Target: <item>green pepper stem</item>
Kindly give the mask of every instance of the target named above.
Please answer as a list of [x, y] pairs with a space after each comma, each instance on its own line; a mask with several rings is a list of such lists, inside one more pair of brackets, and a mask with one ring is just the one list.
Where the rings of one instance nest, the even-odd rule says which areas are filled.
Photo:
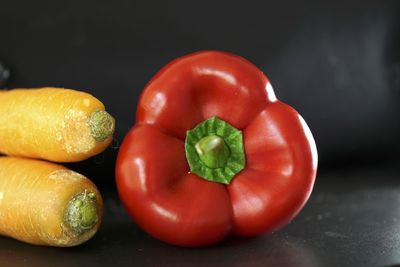
[[229, 157], [230, 152], [229, 149], [222, 138], [216, 135], [210, 135], [205, 137], [204, 137], [199, 141], [195, 144], [195, 148], [200, 158], [205, 165], [209, 167], [214, 169], [224, 167]]
[[236, 174], [240, 172], [245, 166], [245, 158], [242, 132], [226, 122], [216, 117], [211, 117], [197, 125], [186, 133], [185, 146], [185, 153], [191, 172], [206, 180], [225, 184], [229, 184]]

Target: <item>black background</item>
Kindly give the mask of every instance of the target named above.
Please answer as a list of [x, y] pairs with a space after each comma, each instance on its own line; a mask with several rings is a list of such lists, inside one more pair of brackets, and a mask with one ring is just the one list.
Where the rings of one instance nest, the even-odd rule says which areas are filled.
[[[12, 70], [8, 88], [53, 86], [79, 89], [92, 93], [104, 103], [110, 113], [116, 118], [117, 126], [113, 145], [102, 154], [86, 161], [67, 165], [88, 176], [98, 184], [106, 199], [109, 215], [103, 230], [88, 245], [70, 251], [35, 248], [0, 238], [0, 260], [18, 265], [19, 261], [1, 251], [11, 246], [9, 254], [26, 255], [26, 266], [46, 266], [64, 252], [78, 258], [70, 263], [96, 262], [101, 265], [108, 253], [115, 256], [115, 264], [134, 263], [149, 266], [171, 266], [171, 259], [180, 263], [172, 266], [188, 266], [222, 260], [222, 266], [263, 256], [259, 266], [276, 260], [275, 264], [282, 265], [300, 252], [313, 255], [314, 266], [342, 264], [370, 266], [400, 262], [400, 255], [393, 256], [389, 250], [400, 246], [400, 238], [389, 241], [376, 229], [382, 229], [383, 221], [375, 221], [378, 213], [395, 227], [398, 223], [388, 206], [397, 197], [399, 152], [400, 112], [400, 2], [396, 1], [132, 1], [125, 0], [104, 1], [40, 1], [0, 0], [0, 60]], [[277, 234], [250, 241], [229, 240], [217, 248], [201, 250], [183, 250], [167, 246], [148, 237], [128, 219], [117, 199], [114, 178], [114, 164], [119, 144], [133, 123], [139, 94], [149, 79], [164, 65], [173, 59], [191, 52], [209, 49], [221, 50], [236, 53], [250, 60], [266, 73], [273, 85], [278, 98], [294, 107], [303, 115], [315, 137], [320, 159], [319, 174], [315, 191], [304, 212], [287, 228]], [[335, 209], [348, 215], [347, 228], [339, 229], [347, 234], [336, 235], [338, 231], [313, 232], [323, 228], [324, 213], [330, 214], [326, 224], [328, 228], [338, 224], [345, 215], [332, 218]], [[377, 231], [369, 240], [361, 234], [366, 231]], [[148, 254], [136, 249], [138, 244], [145, 244]], [[347, 211], [351, 204], [359, 201], [361, 206]], [[305, 253], [297, 244], [309, 242]], [[130, 248], [136, 251], [135, 257], [128, 257]], [[152, 250], [161, 257], [149, 259]], [[328, 251], [333, 251], [340, 256], [334, 259]], [[358, 223], [358, 217], [372, 228]], [[227, 260], [235, 252], [237, 260]], [[371, 197], [378, 204], [370, 205]], [[293, 234], [297, 239], [292, 245]]]

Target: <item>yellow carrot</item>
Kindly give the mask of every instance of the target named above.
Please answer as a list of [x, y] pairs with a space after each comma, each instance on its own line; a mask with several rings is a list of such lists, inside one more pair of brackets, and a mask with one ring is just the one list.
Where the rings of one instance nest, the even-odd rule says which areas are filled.
[[101, 196], [95, 185], [87, 178], [62, 166], [44, 161], [2, 156], [0, 160], [0, 234], [14, 238], [32, 244], [50, 246], [72, 246], [80, 244], [91, 238], [99, 228], [103, 211], [103, 204]]
[[51, 88], [41, 88], [39, 89], [17, 89], [6, 91], [0, 91], [0, 153], [10, 155], [44, 159], [57, 162], [72, 162], [84, 160], [103, 151], [111, 143], [114, 130], [114, 119], [106, 112], [103, 104], [90, 94], [71, 89]]

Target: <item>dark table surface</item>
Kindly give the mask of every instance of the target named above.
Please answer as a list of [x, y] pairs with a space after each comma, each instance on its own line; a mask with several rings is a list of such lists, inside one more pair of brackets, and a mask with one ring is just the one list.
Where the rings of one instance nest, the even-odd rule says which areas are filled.
[[[0, 0], [0, 59], [11, 72], [0, 72], [0, 88], [55, 86], [84, 90], [98, 97], [117, 120], [115, 138], [112, 147], [104, 153], [84, 162], [66, 165], [90, 178], [96, 183], [104, 196], [106, 210], [103, 226], [92, 240], [76, 248], [52, 248], [32, 246], [0, 236], [0, 267], [97, 266], [230, 266], [393, 266], [400, 263], [400, 171], [399, 167], [400, 101], [400, 1], [372, 1], [362, 0], [340, 1], [293, 1], [289, 4], [283, 1], [174, 1], [88, 0], [52, 1]], [[115, 158], [122, 139], [134, 122], [136, 104], [143, 87], [160, 68], [174, 58], [196, 51], [208, 49], [221, 50], [236, 53], [250, 60], [266, 73], [274, 86], [277, 97], [297, 109], [310, 126], [317, 144], [320, 162], [316, 185], [310, 200], [300, 214], [287, 227], [273, 234], [250, 239], [232, 237], [212, 247], [197, 249], [178, 248], [153, 239], [137, 227], [124, 210], [118, 199], [114, 179]]]
[[308, 266], [394, 266], [400, 263], [400, 172], [393, 164], [366, 168], [324, 172], [319, 174], [314, 192], [304, 210], [287, 227], [273, 234], [247, 239], [232, 237], [212, 247], [192, 249], [174, 247], [155, 240], [142, 231], [128, 218], [116, 196], [111, 193], [105, 195], [106, 210], [104, 224], [96, 236], [86, 244], [73, 248], [50, 248], [30, 246], [8, 238], [0, 238], [0, 266], [14, 267], [27, 266], [31, 267], [64, 266], [233, 266]]

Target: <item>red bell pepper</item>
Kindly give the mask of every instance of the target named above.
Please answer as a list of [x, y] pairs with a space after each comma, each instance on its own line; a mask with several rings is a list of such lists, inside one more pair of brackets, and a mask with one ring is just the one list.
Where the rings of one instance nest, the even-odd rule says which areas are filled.
[[242, 236], [253, 236], [276, 230], [290, 222], [305, 204], [313, 188], [317, 166], [317, 151], [311, 132], [302, 117], [291, 107], [277, 100], [271, 85], [265, 75], [251, 63], [240, 57], [222, 52], [208, 51], [195, 53], [176, 59], [161, 69], [147, 85], [140, 98], [137, 109], [136, 124], [125, 137], [118, 155], [116, 169], [117, 186], [121, 200], [129, 213], [140, 227], [153, 236], [168, 243], [183, 246], [203, 246], [217, 242], [231, 233]]

